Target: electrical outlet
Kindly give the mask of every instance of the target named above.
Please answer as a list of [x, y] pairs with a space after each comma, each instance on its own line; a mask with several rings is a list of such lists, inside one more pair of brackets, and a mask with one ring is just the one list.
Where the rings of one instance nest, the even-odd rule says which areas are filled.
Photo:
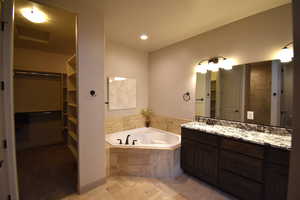
[[250, 120], [254, 120], [254, 112], [252, 111], [247, 111], [247, 119]]

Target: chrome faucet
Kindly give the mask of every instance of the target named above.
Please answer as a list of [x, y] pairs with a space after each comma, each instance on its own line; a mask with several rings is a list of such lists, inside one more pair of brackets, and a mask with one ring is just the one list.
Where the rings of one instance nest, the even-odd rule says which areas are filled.
[[130, 135], [127, 135], [125, 145], [129, 145], [129, 139]]

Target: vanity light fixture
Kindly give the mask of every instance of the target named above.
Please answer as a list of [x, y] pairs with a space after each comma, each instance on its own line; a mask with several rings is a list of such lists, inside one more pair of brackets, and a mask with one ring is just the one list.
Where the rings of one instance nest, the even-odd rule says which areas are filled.
[[48, 19], [47, 15], [43, 12], [37, 8], [35, 7], [30, 8], [26, 7], [28, 8], [22, 8], [21, 10], [21, 14], [28, 20], [34, 23], [43, 23], [47, 21]]
[[286, 63], [291, 62], [294, 56], [294, 54], [292, 46], [293, 42], [291, 42], [289, 43], [282, 48], [278, 55], [279, 60], [283, 63]]
[[231, 70], [234, 64], [234, 61], [231, 59], [230, 59], [220, 56], [216, 57], [215, 57], [208, 59], [203, 60], [199, 62], [196, 68], [196, 71], [203, 74], [207, 73], [207, 71], [209, 71], [216, 72], [220, 70], [218, 69]]

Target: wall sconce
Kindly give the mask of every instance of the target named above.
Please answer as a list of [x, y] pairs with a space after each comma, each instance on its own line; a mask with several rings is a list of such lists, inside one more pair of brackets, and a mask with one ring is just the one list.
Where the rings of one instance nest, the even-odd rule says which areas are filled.
[[282, 48], [278, 54], [278, 58], [282, 63], [286, 63], [291, 62], [294, 56], [294, 54], [292, 46], [293, 42], [291, 42], [289, 43]]
[[235, 64], [233, 60], [231, 59], [230, 59], [220, 56], [216, 57], [215, 57], [208, 59], [203, 60], [199, 62], [196, 68], [196, 71], [203, 74], [207, 73], [207, 71], [209, 71], [216, 72], [220, 70], [218, 69], [231, 70], [234, 64]]

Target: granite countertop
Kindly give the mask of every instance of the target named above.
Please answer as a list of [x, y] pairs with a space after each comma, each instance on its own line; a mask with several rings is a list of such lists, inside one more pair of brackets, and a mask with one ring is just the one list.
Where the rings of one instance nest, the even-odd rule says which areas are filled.
[[250, 131], [242, 129], [227, 126], [215, 125], [207, 125], [206, 123], [200, 122], [191, 122], [180, 125], [182, 126], [182, 127], [190, 129], [199, 130], [204, 132], [222, 136], [239, 139], [257, 144], [264, 145], [270, 145], [274, 147], [279, 148], [290, 150], [291, 148], [291, 135], [278, 135], [270, 133], [266, 133], [254, 131]]

